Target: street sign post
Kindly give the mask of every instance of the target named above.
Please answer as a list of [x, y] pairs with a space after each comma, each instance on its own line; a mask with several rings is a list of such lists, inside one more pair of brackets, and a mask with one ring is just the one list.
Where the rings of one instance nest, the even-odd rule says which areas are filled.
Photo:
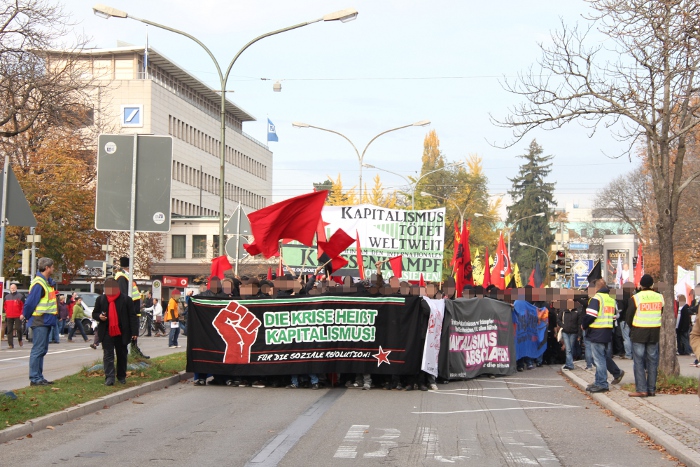
[[[131, 189], [133, 182], [134, 156], [136, 156], [135, 211], [135, 231], [144, 232], [166, 232], [170, 231], [171, 198], [172, 137], [167, 136], [115, 135], [102, 134], [98, 138], [97, 185], [95, 224], [97, 230], [120, 231], [129, 231], [131, 222]], [[137, 140], [136, 152], [133, 146]]]
[[239, 201], [238, 206], [224, 227], [224, 232], [233, 236], [227, 240], [224, 250], [227, 254], [235, 259], [234, 275], [238, 276], [238, 264], [240, 259], [245, 257], [247, 253], [243, 247], [243, 242], [240, 237], [246, 238], [252, 234], [251, 226], [247, 216], [243, 210]]
[[172, 138], [168, 136], [111, 135], [103, 134], [98, 137], [97, 188], [95, 216], [95, 225], [97, 230], [130, 231], [129, 280], [133, 284], [134, 276], [134, 244], [135, 232], [166, 232], [170, 231], [171, 199]]

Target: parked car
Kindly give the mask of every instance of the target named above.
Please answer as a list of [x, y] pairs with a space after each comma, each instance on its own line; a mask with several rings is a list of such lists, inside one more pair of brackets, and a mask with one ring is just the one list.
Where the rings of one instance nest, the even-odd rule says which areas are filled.
[[98, 322], [92, 319], [92, 314], [95, 303], [97, 298], [100, 294], [95, 293], [91, 293], [85, 292], [86, 293], [79, 292], [78, 294], [82, 297], [83, 305], [87, 318], [82, 319], [82, 323], [86, 334], [93, 334], [96, 329]]

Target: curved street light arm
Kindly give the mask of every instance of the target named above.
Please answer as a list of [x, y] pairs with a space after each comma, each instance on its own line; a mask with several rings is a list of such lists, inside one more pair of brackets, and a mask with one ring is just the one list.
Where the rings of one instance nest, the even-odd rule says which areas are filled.
[[227, 69], [225, 74], [222, 79], [224, 83], [227, 82], [230, 72], [233, 66], [241, 54], [248, 48], [253, 44], [262, 39], [271, 36], [288, 31], [309, 25], [318, 22], [323, 21], [323, 17], [315, 20], [301, 23], [266, 33], [259, 36], [253, 39], [246, 44], [239, 50], [230, 63]]
[[312, 128], [332, 133], [342, 137], [343, 138], [347, 141], [348, 141], [355, 151], [360, 162], [361, 164], [361, 160], [359, 152], [357, 148], [351, 140], [347, 137], [341, 133], [336, 131], [324, 128], [311, 125], [308, 125], [308, 128]]
[[205, 44], [195, 37], [188, 33], [168, 26], [145, 19], [136, 17], [132, 15], [128, 15], [128, 18], [153, 26], [159, 28], [182, 35], [192, 40], [202, 47], [210, 57], [214, 63], [218, 73], [220, 79], [223, 83], [223, 77], [221, 69], [219, 64], [215, 57], [211, 51]]

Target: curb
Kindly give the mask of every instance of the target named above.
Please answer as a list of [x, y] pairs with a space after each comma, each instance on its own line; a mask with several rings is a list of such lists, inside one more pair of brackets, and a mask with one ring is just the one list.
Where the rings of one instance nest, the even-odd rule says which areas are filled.
[[56, 426], [97, 411], [105, 409], [105, 406], [112, 406], [135, 397], [173, 385], [192, 377], [192, 373], [181, 371], [176, 375], [166, 378], [150, 382], [120, 391], [111, 394], [58, 412], [53, 413], [12, 426], [0, 431], [0, 443], [5, 443], [12, 440], [23, 437], [31, 433], [44, 429], [48, 426]]
[[[639, 417], [629, 410], [621, 406], [606, 396], [602, 393], [585, 393], [588, 395], [614, 414], [618, 418], [628, 423], [633, 427], [644, 433], [657, 444], [663, 446], [667, 452], [675, 457], [688, 466], [700, 466], [700, 453], [692, 449], [654, 425]], [[577, 385], [584, 391], [588, 383], [570, 371], [561, 371], [564, 375]], [[666, 414], [661, 408], [655, 407], [658, 412]]]

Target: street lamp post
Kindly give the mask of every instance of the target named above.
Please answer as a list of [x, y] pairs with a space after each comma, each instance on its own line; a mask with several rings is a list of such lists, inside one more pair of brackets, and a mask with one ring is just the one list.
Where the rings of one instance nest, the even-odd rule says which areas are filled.
[[464, 207], [464, 209], [460, 209], [459, 205], [455, 202], [450, 199], [429, 193], [425, 192], [421, 192], [421, 195], [424, 196], [432, 197], [444, 200], [453, 204], [458, 212], [460, 216], [460, 229], [461, 229], [464, 223], [464, 216], [466, 212], [467, 206]]
[[[508, 254], [509, 260], [511, 257], [511, 235], [513, 227], [519, 222], [526, 219], [534, 217], [542, 217], [546, 215], [545, 211], [528, 216], [515, 220], [513, 223], [505, 227], [508, 231]], [[479, 213], [475, 213], [474, 216], [477, 217], [485, 217], [495, 219], [499, 219], [493, 216], [490, 216]]]
[[545, 255], [545, 259], [548, 257], [547, 252], [541, 248], [523, 242], [519, 242], [519, 245], [536, 249], [540, 251]]
[[226, 113], [226, 86], [232, 67], [242, 53], [254, 43], [264, 38], [322, 21], [338, 21], [345, 22], [353, 20], [357, 17], [358, 13], [355, 9], [347, 9], [332, 13], [311, 21], [301, 23], [263, 34], [251, 40], [239, 50], [229, 64], [224, 74], [220, 65], [208, 47], [197, 38], [183, 31], [144, 19], [136, 17], [120, 10], [100, 4], [93, 6], [93, 11], [96, 15], [107, 19], [111, 17], [120, 18], [128, 18], [156, 27], [182, 35], [192, 40], [202, 47], [213, 61], [220, 79], [220, 92], [221, 96], [220, 105], [220, 172], [219, 195], [219, 256], [224, 256], [224, 227], [225, 205], [225, 147]]
[[363, 167], [377, 170], [393, 174], [400, 177], [404, 179], [411, 188], [412, 195], [412, 199], [411, 210], [414, 210], [415, 200], [415, 190], [417, 186], [421, 179], [427, 176], [439, 171], [444, 170], [449, 167], [460, 167], [465, 163], [462, 161], [457, 161], [459, 162], [452, 163], [440, 168], [431, 171], [419, 177], [415, 182], [411, 182], [407, 177], [398, 173], [385, 169], [380, 168], [370, 164], [363, 164]]
[[298, 128], [312, 128], [332, 133], [342, 137], [351, 144], [357, 155], [360, 167], [359, 178], [359, 199], [362, 203], [362, 175], [363, 161], [366, 151], [373, 141], [374, 141], [381, 136], [388, 133], [410, 127], [416, 127], [429, 125], [431, 122], [428, 120], [423, 120], [410, 124], [401, 126], [384, 131], [372, 138], [366, 145], [361, 154], [360, 153], [355, 145], [348, 137], [341, 133], [334, 130], [324, 128], [300, 122], [293, 122], [292, 125]]

